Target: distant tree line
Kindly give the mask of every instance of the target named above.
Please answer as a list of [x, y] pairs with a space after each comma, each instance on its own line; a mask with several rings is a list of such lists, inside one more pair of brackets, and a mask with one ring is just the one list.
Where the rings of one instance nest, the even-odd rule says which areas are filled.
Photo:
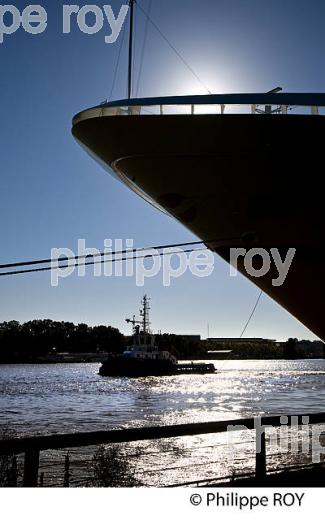
[[300, 341], [295, 338], [289, 338], [286, 342], [278, 343], [271, 340], [253, 341], [248, 340], [239, 342], [224, 341], [226, 342], [217, 344], [212, 341], [204, 341], [205, 348], [209, 351], [218, 350], [231, 350], [228, 356], [229, 359], [292, 359], [325, 358], [325, 346], [323, 342], [319, 341], [310, 341], [306, 340]]
[[123, 348], [124, 342], [124, 337], [119, 330], [113, 327], [101, 325], [92, 327], [83, 323], [76, 325], [70, 322], [63, 322], [47, 320], [34, 320], [21, 324], [17, 321], [4, 322], [0, 323], [0, 362], [27, 362], [39, 357], [45, 357], [51, 354], [63, 352], [75, 353], [104, 351], [117, 352]]
[[287, 359], [315, 358], [325, 358], [325, 344], [321, 341], [314, 341], [306, 340], [300, 341], [295, 338], [290, 338], [287, 342], [283, 344], [283, 350], [284, 358]]
[[[65, 353], [73, 354], [80, 353], [114, 352], [118, 353], [122, 352], [128, 344], [132, 343], [132, 338], [124, 336], [118, 329], [111, 326], [99, 325], [93, 327], [83, 323], [79, 324], [69, 322], [46, 320], [34, 320], [21, 324], [17, 321], [0, 322], [0, 363], [31, 362], [53, 360], [56, 354]], [[167, 349], [182, 359], [204, 359], [208, 351], [218, 349], [232, 350], [229, 359], [288, 359], [325, 357], [324, 342], [301, 341], [291, 338], [287, 342], [280, 344], [270, 341], [264, 341], [258, 344], [249, 341], [238, 343], [227, 342], [223, 344], [206, 341], [191, 341], [184, 336], [166, 333], [157, 335], [155, 340], [161, 350]]]

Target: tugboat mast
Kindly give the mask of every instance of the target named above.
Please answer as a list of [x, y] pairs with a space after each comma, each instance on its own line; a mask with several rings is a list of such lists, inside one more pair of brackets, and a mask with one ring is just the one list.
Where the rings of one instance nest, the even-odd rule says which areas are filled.
[[150, 309], [149, 304], [150, 298], [146, 295], [144, 295], [142, 301], [142, 309], [140, 309], [140, 316], [142, 317], [142, 321], [143, 331], [144, 335], [150, 334], [149, 325], [150, 325], [149, 316], [149, 311]]
[[146, 344], [146, 338], [151, 332], [149, 326], [150, 326], [149, 315], [150, 306], [149, 305], [150, 298], [146, 295], [144, 295], [141, 301], [142, 307], [140, 310], [140, 314], [141, 320], [137, 320], [134, 314], [132, 318], [126, 318], [126, 322], [132, 324], [133, 328], [133, 335], [139, 335], [139, 344], [140, 342], [139, 325], [142, 325], [143, 343]]

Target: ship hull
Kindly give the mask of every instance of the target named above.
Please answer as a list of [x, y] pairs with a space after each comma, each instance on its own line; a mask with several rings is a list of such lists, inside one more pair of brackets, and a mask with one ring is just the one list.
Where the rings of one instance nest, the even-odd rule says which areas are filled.
[[320, 338], [325, 339], [324, 300], [325, 282], [324, 269], [324, 237], [323, 195], [320, 182], [320, 163], [325, 127], [325, 118], [321, 116], [287, 115], [259, 115], [238, 114], [226, 115], [117, 116], [84, 118], [73, 126], [73, 135], [102, 164], [114, 170], [123, 181], [136, 191], [143, 193], [190, 229], [212, 249], [229, 262], [231, 248], [277, 248], [284, 259], [289, 248], [297, 249], [285, 282], [280, 286], [273, 286], [278, 273], [274, 266], [266, 276], [256, 278], [247, 273], [241, 258], [237, 269], [287, 310]]

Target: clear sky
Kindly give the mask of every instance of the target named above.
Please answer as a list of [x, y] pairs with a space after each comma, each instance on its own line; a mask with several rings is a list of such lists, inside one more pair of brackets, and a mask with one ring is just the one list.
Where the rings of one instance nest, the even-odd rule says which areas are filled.
[[[121, 38], [114, 44], [105, 44], [104, 37], [110, 33], [107, 25], [96, 35], [83, 35], [74, 21], [70, 34], [62, 35], [62, 5], [69, 2], [47, 0], [40, 3], [48, 12], [48, 28], [43, 34], [29, 35], [21, 29], [0, 43], [0, 98], [1, 114], [0, 165], [1, 177], [0, 204], [1, 262], [48, 257], [52, 247], [67, 247], [76, 252], [78, 238], [85, 238], [88, 246], [103, 249], [104, 239], [132, 238], [138, 247], [196, 239], [181, 224], [154, 209], [101, 169], [74, 141], [71, 135], [71, 120], [74, 114], [109, 97]], [[150, 15], [213, 92], [263, 92], [281, 85], [285, 91], [324, 91], [325, 3], [321, 0], [153, 0]], [[123, 319], [137, 311], [144, 290], [152, 297], [152, 328], [181, 333], [207, 334], [207, 321], [212, 336], [237, 336], [241, 331], [256, 300], [258, 289], [242, 277], [229, 278], [227, 264], [216, 258], [214, 274], [206, 279], [195, 278], [189, 273], [174, 281], [169, 289], [162, 287], [161, 277], [149, 280], [143, 289], [136, 287], [134, 278], [94, 278], [90, 267], [84, 279], [73, 275], [61, 282], [58, 288], [51, 287], [48, 272], [0, 279], [0, 320], [46, 318], [78, 322], [112, 324], [125, 332], [129, 330]], [[203, 89], [150, 25], [138, 92], [139, 96], [205, 93]], [[311, 333], [264, 295], [245, 335], [279, 338], [295, 337], [314, 338]], [[124, 98], [126, 94], [126, 49], [124, 45], [112, 98]], [[135, 85], [137, 81], [144, 31], [143, 16], [136, 19]], [[111, 4], [116, 14], [123, 1], [91, 2], [100, 6]], [[10, 1], [22, 10], [29, 2]], [[149, 0], [138, 0], [148, 10]], [[81, 7], [89, 2], [77, 2]]]

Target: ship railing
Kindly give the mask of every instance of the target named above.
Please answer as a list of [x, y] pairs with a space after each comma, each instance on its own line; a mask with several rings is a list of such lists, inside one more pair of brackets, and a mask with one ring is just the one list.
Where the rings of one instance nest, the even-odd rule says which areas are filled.
[[304, 93], [269, 93], [267, 94], [235, 94], [180, 96], [145, 98], [136, 98], [112, 101], [106, 100], [97, 106], [85, 110], [76, 115], [73, 120], [73, 125], [85, 119], [105, 116], [133, 116], [154, 115], [158, 116], [177, 115], [193, 115], [205, 114], [232, 115], [241, 114], [277, 116], [297, 115], [320, 116], [325, 115], [325, 93], [314, 93], [310, 94]]
[[[147, 427], [118, 429], [99, 431], [71, 433], [29, 437], [9, 438], [0, 441], [0, 457], [11, 457], [11, 465], [8, 469], [8, 480], [14, 488], [17, 484], [17, 456], [24, 455], [21, 485], [25, 487], [33, 487], [42, 486], [44, 481], [44, 472], [40, 474], [40, 453], [56, 450], [102, 446], [133, 443], [140, 441], [155, 441], [163, 439], [183, 438], [190, 436], [202, 436], [212, 434], [223, 434], [244, 431], [254, 433], [255, 453], [255, 480], [258, 485], [264, 482], [268, 474], [267, 466], [266, 434], [270, 426], [277, 429], [286, 428], [286, 430], [295, 428], [292, 435], [298, 435], [302, 428], [312, 428], [312, 425], [322, 425], [317, 428], [318, 441], [325, 430], [325, 413], [307, 415], [295, 415], [290, 418], [281, 416], [265, 416], [257, 418], [244, 418], [233, 420]], [[64, 476], [61, 485], [68, 487], [71, 474], [69, 451], [64, 456]], [[290, 470], [294, 467], [289, 465], [286, 469]], [[293, 442], [294, 436], [289, 442]], [[218, 480], [217, 475], [214, 480]]]
[[312, 106], [269, 105], [264, 106], [256, 105], [203, 105], [153, 105], [122, 107], [103, 107], [99, 112], [97, 109], [97, 115], [104, 116], [128, 116], [159, 115], [163, 116], [172, 115], [225, 115], [245, 114], [258, 115], [262, 114], [271, 115], [325, 115], [325, 111], [324, 107]]

